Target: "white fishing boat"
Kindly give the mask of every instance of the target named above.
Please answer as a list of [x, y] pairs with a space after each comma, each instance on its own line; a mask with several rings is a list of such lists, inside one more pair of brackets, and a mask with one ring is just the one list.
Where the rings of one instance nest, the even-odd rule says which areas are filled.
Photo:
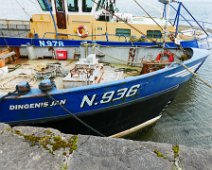
[[[42, 12], [32, 15], [30, 19], [30, 31], [27, 37], [20, 37], [22, 38], [4, 36], [0, 37], [0, 46], [19, 47], [23, 45], [31, 45], [37, 47], [79, 47], [82, 42], [95, 42], [100, 45], [115, 46], [156, 46], [164, 41], [163, 36], [166, 32], [166, 42], [167, 47], [175, 47], [178, 45], [185, 47], [203, 48], [207, 49], [211, 47], [208, 42], [209, 34], [204, 28], [193, 16], [183, 4], [182, 2], [170, 0], [171, 1], [161, 0], [159, 1], [164, 4], [164, 8], [163, 17], [153, 17], [146, 11], [142, 5], [135, 0], [131, 2], [136, 2], [140, 9], [144, 11], [147, 16], [135, 16], [129, 13], [123, 13], [117, 10], [115, 0], [40, 0], [35, 1]], [[193, 18], [197, 27], [185, 18], [181, 11], [182, 7]], [[168, 7], [173, 8], [176, 12], [175, 19], [171, 22], [171, 18], [167, 18], [168, 14], [167, 9]], [[189, 24], [189, 27], [179, 27], [181, 18]], [[173, 3], [177, 3], [177, 8], [171, 5]], [[196, 30], [192, 31], [187, 30], [190, 27]]]

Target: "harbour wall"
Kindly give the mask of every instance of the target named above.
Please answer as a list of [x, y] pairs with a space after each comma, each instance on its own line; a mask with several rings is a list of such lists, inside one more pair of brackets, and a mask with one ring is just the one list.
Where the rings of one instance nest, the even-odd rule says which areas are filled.
[[28, 34], [30, 30], [29, 21], [13, 20], [4, 20], [0, 19], [0, 36], [17, 37], [27, 37]]
[[8, 125], [4, 124], [0, 124], [0, 165], [1, 169], [34, 170], [69, 170], [97, 170], [101, 169], [114, 170], [136, 170], [140, 169], [145, 170], [153, 170], [157, 169], [170, 170], [174, 169], [199, 170], [211, 169], [212, 165], [212, 150], [206, 150], [198, 148], [191, 148], [176, 144], [166, 144], [150, 142], [141, 142], [129, 140], [101, 137], [79, 135], [75, 136], [61, 133], [57, 130], [53, 129], [38, 128], [32, 127], [16, 127], [12, 128]]

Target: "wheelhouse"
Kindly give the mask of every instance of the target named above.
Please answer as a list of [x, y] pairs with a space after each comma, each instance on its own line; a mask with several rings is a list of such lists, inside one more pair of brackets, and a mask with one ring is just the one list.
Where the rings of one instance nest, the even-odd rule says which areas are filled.
[[[157, 30], [158, 34], [162, 34], [162, 30], [149, 18], [145, 17], [135, 17], [131, 14], [119, 13], [115, 12], [116, 10], [116, 0], [37, 0], [40, 6], [41, 12], [40, 14], [36, 14], [32, 16], [30, 26], [30, 35], [32, 38], [35, 34], [39, 38], [52, 38], [78, 40], [110, 41], [139, 41], [143, 40], [142, 32], [147, 35], [152, 31]], [[161, 25], [165, 25], [165, 21], [162, 19], [154, 19]], [[152, 38], [157, 39], [157, 41], [161, 41], [163, 36], [152, 36]], [[169, 25], [168, 30], [174, 32], [175, 27]], [[133, 26], [131, 28], [129, 24]], [[129, 23], [127, 26], [126, 22]]]
[[92, 14], [99, 10], [108, 8], [106, 9], [112, 8], [114, 7], [115, 1], [101, 0], [38, 0], [40, 6], [44, 13], [45, 12], [49, 12], [49, 8], [50, 9], [54, 12], [53, 13], [59, 12], [72, 13], [84, 14], [82, 13]]

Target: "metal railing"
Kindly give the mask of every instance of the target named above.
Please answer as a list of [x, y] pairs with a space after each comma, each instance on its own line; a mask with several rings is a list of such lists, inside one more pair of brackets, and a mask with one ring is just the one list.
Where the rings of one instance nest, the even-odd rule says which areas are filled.
[[[99, 37], [103, 36], [101, 37], [105, 36], [107, 41], [109, 41], [109, 37], [113, 37], [111, 36], [115, 37], [119, 37], [117, 38], [123, 37], [125, 40], [125, 42], [129, 42], [128, 41], [127, 39], [131, 38], [131, 36], [127, 36], [120, 34], [117, 35], [113, 34], [93, 34], [91, 35], [91, 34], [87, 36], [89, 37]], [[81, 37], [77, 34], [71, 34], [61, 33], [57, 33], [58, 36], [68, 36], [77, 37]], [[51, 35], [56, 35], [56, 33], [54, 32], [46, 32], [44, 33], [42, 38], [44, 38], [48, 35], [50, 34]]]

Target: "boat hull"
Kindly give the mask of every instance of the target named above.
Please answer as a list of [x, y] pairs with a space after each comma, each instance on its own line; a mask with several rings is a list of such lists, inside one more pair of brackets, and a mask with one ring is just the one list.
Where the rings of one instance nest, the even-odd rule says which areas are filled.
[[[116, 135], [117, 133], [118, 137], [122, 136], [121, 132], [126, 131], [124, 135], [128, 134], [127, 130], [128, 130], [134, 127], [140, 126], [143, 128], [155, 122], [154, 119], [160, 118], [162, 112], [171, 102], [176, 95], [178, 90], [178, 86], [175, 87], [160, 93], [141, 100], [117, 107], [112, 107], [101, 111], [90, 113], [85, 115], [79, 116], [79, 118], [106, 136]], [[59, 120], [46, 123], [37, 123], [36, 126], [48, 127], [52, 127], [60, 130], [65, 133], [80, 134], [98, 135], [86, 126], [82, 124], [72, 117], [67, 117], [67, 118]], [[140, 130], [137, 127], [136, 130]], [[129, 133], [132, 133], [130, 130]], [[150, 122], [147, 124], [145, 123]]]

